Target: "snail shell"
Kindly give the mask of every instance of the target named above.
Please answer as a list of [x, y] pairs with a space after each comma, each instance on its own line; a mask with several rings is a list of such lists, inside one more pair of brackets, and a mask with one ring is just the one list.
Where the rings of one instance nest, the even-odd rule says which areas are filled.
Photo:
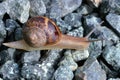
[[42, 46], [49, 45], [57, 43], [58, 40], [59, 42], [61, 35], [61, 33], [59, 29], [55, 23], [51, 20], [45, 17], [39, 16], [40, 17], [35, 17], [28, 20], [25, 24], [23, 28], [23, 37], [25, 41], [29, 46], [34, 47], [38, 47]]

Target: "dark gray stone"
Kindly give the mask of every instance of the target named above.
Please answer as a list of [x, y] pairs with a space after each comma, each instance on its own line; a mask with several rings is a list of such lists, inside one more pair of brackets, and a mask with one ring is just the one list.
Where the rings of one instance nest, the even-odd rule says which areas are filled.
[[7, 61], [2, 67], [0, 71], [1, 75], [3, 75], [3, 79], [8, 80], [12, 80], [19, 79], [19, 73], [18, 64], [12, 61]]
[[6, 32], [5, 28], [4, 23], [0, 18], [0, 47], [1, 45], [1, 44], [6, 36]]
[[65, 66], [61, 66], [58, 68], [57, 69], [54, 74], [54, 78], [53, 76], [54, 80], [72, 80], [74, 76], [72, 71], [69, 67]]
[[81, 7], [77, 9], [77, 12], [82, 15], [86, 15], [92, 12], [93, 10], [94, 9], [89, 6], [85, 4], [84, 4], [80, 6]]
[[26, 62], [30, 62], [39, 61], [40, 57], [40, 51], [31, 51], [29, 52], [25, 52], [22, 58], [22, 61], [26, 63]]
[[16, 28], [14, 33], [15, 37], [16, 42], [18, 40], [19, 40], [23, 39], [22, 28], [20, 27], [18, 28]]
[[11, 18], [16, 20], [17, 18], [21, 23], [25, 23], [28, 19], [29, 15], [30, 3], [28, 0], [6, 0], [6, 6], [7, 12]]
[[115, 14], [113, 13], [109, 13], [106, 17], [106, 19], [112, 27], [118, 31], [120, 35], [120, 22], [119, 24], [120, 19], [120, 15]]
[[100, 68], [102, 67], [100, 65], [98, 62], [95, 58], [87, 58], [89, 59], [85, 62], [83, 66], [78, 68], [75, 73], [75, 80], [106, 80], [106, 75], [104, 70]]
[[6, 22], [5, 26], [7, 31], [8, 35], [10, 35], [14, 32], [15, 28], [20, 27], [20, 25], [15, 21], [11, 19], [7, 19]]
[[42, 15], [46, 13], [46, 8], [44, 2], [41, 0], [29, 0], [30, 2], [30, 7], [31, 5], [30, 10], [30, 14], [32, 17], [37, 16], [38, 16]]
[[106, 46], [103, 52], [103, 56], [105, 60], [106, 60], [108, 64], [112, 65], [115, 70], [119, 70], [120, 68], [120, 53], [119, 55], [120, 51], [120, 43], [119, 43], [115, 45], [114, 44], [112, 45], [106, 45]]
[[62, 17], [71, 12], [78, 8], [81, 4], [82, 0], [52, 0], [51, 8], [50, 13], [50, 17], [54, 18], [61, 17]]

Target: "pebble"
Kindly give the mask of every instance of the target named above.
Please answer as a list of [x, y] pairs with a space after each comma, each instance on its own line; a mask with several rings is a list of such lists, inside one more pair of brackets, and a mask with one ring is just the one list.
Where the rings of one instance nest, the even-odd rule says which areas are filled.
[[77, 61], [83, 60], [87, 58], [88, 58], [89, 54], [88, 50], [87, 49], [85, 50], [78, 50], [80, 51], [77, 50], [73, 52], [72, 53], [72, 58], [75, 60], [73, 61], [79, 62]]
[[15, 37], [16, 42], [18, 40], [19, 40], [23, 39], [22, 29], [23, 28], [20, 27], [16, 28], [14, 33]]
[[120, 19], [120, 15], [115, 14], [113, 13], [109, 13], [106, 17], [107, 22], [115, 29], [119, 32], [120, 35], [120, 22], [119, 24]]
[[53, 79], [54, 78], [53, 80], [72, 80], [74, 76], [72, 71], [69, 67], [65, 66], [59, 66], [55, 72], [54, 75]]
[[[78, 66], [76, 62], [73, 60], [72, 55], [70, 55], [71, 53], [69, 49], [66, 53], [65, 51], [65, 55], [61, 62], [60, 61], [59, 66], [65, 66], [69, 68], [73, 71], [75, 71], [76, 70]], [[69, 52], [69, 53], [68, 54], [68, 52]], [[69, 55], [66, 55], [67, 54]]]
[[29, 63], [36, 61], [36, 62], [39, 61], [40, 57], [41, 56], [40, 51], [32, 51], [28, 52], [25, 52], [23, 56], [22, 55], [22, 60], [24, 63], [31, 62]]
[[7, 19], [5, 23], [6, 30], [9, 36], [10, 35], [11, 35], [17, 27], [21, 27], [20, 26], [15, 20], [11, 19]]
[[106, 46], [103, 52], [103, 55], [102, 55], [109, 65], [110, 63], [111, 67], [112, 65], [115, 70], [119, 70], [120, 68], [120, 53], [119, 55], [120, 51], [120, 43], [119, 43], [115, 45], [114, 44], [112, 45], [106, 45]]
[[2, 67], [0, 70], [0, 74], [3, 76], [3, 80], [4, 79], [7, 80], [5, 79], [10, 80], [14, 80], [19, 79], [19, 73], [18, 64], [12, 61], [7, 61]]
[[66, 15], [67, 14], [72, 12], [80, 6], [82, 2], [82, 0], [52, 0], [50, 12], [50, 17], [53, 18], [62, 17]]
[[41, 0], [29, 0], [30, 2], [30, 16], [35, 17], [33, 16], [37, 16], [44, 15], [46, 12], [46, 7], [43, 1]]
[[0, 19], [2, 19], [4, 15], [7, 11], [5, 7], [5, 3], [3, 2], [1, 3], [0, 4]]
[[85, 62], [83, 66], [78, 68], [75, 73], [75, 80], [106, 80], [106, 74], [104, 70], [100, 68], [102, 67], [100, 65], [98, 62], [95, 58], [88, 58], [86, 62]]
[[6, 36], [6, 32], [4, 23], [0, 18], [0, 45], [1, 47], [1, 43], [5, 40], [4, 39]]
[[25, 23], [28, 19], [29, 15], [30, 4], [29, 0], [6, 0], [6, 6], [7, 12], [11, 18], [16, 20], [17, 18], [21, 23]]
[[120, 78], [109, 78], [111, 79], [107, 79], [110, 80], [120, 80]]

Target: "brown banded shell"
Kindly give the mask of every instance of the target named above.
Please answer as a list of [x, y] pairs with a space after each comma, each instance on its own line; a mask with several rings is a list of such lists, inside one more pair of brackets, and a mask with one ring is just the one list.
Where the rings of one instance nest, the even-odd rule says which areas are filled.
[[51, 20], [45, 17], [38, 16], [40, 17], [35, 17], [28, 20], [25, 24], [23, 28], [23, 37], [25, 41], [29, 46], [34, 47], [38, 47], [46, 45], [58, 43], [56, 42], [60, 39], [61, 33], [56, 24]]

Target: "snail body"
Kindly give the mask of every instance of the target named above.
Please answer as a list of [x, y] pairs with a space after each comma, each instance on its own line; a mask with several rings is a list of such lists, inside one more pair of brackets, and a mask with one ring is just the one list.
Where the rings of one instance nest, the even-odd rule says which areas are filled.
[[[37, 17], [35, 17], [28, 20], [23, 27], [23, 40], [6, 43], [3, 43], [3, 45], [13, 48], [26, 50], [29, 51], [36, 50], [40, 50], [57, 49], [79, 49], [77, 50], [85, 49], [90, 45], [88, 44], [92, 41], [89, 41], [87, 37], [80, 38], [62, 34], [58, 27], [52, 20], [45, 17], [39, 16]], [[91, 34], [94, 30], [91, 30], [93, 31], [89, 34]]]

